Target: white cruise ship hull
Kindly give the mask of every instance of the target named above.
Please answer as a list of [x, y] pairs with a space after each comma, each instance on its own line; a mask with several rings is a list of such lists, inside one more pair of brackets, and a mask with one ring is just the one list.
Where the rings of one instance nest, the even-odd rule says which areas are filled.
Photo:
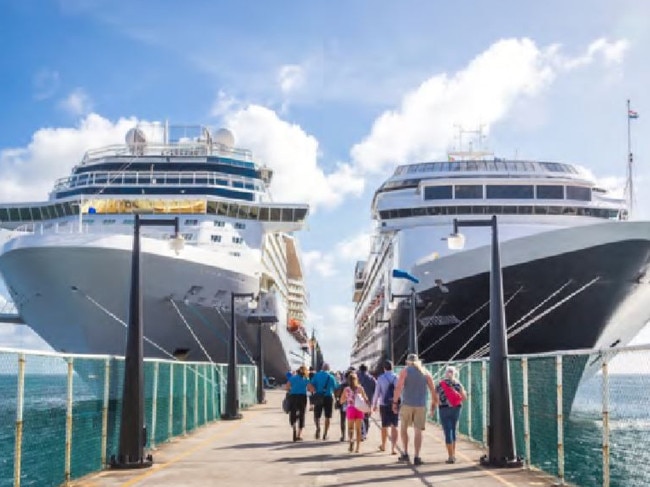
[[[14, 238], [5, 243], [0, 254], [0, 270], [22, 319], [55, 349], [61, 352], [124, 355], [129, 305], [132, 237], [124, 235], [59, 234], [43, 235], [35, 234]], [[169, 357], [174, 355], [189, 360], [227, 362], [231, 320], [230, 309], [231, 293], [258, 293], [261, 268], [250, 259], [242, 259], [187, 245], [180, 256], [175, 256], [164, 241], [142, 238], [141, 270], [144, 331], [144, 352], [147, 357]], [[288, 353], [300, 353], [299, 344], [285, 331], [281, 317], [279, 331], [264, 325], [265, 372], [271, 376], [282, 377], [289, 367]], [[239, 340], [238, 363], [252, 363], [257, 355], [258, 327], [245, 323], [245, 303], [239, 302], [235, 306]]]

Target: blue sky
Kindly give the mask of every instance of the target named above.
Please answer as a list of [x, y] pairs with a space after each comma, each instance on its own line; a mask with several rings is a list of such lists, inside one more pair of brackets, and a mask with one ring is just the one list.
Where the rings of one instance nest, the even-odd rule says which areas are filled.
[[[638, 191], [636, 218], [650, 218], [650, 197], [643, 194], [650, 181], [650, 145], [645, 120], [650, 117], [650, 69], [646, 60], [650, 47], [650, 3], [633, 1], [459, 2], [425, 1], [314, 1], [304, 2], [167, 1], [5, 0], [0, 4], [0, 62], [3, 66], [0, 125], [0, 199], [4, 201], [43, 200], [55, 179], [66, 176], [86, 148], [121, 141], [127, 128], [139, 120], [231, 127], [240, 146], [249, 148], [276, 171], [272, 189], [276, 200], [311, 202], [313, 209], [308, 230], [299, 233], [311, 300], [311, 320], [328, 359], [337, 367], [346, 367], [352, 338], [352, 279], [354, 260], [365, 258], [371, 226], [369, 208], [373, 191], [398, 163], [443, 157], [453, 143], [454, 123], [470, 128], [484, 123], [490, 148], [498, 155], [572, 162], [588, 167], [599, 180], [614, 186], [623, 184], [627, 148], [625, 100], [629, 98], [641, 117], [632, 124]], [[3, 342], [33, 345], [34, 339], [9, 327], [0, 332]]]

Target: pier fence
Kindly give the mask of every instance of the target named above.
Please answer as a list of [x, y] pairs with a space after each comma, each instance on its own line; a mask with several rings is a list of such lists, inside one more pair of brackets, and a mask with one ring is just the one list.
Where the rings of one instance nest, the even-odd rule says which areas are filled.
[[[529, 468], [535, 468], [556, 476], [560, 484], [613, 487], [647, 486], [650, 480], [650, 344], [606, 350], [582, 350], [543, 354], [508, 356], [516, 449]], [[461, 381], [469, 397], [462, 407], [458, 431], [463, 437], [487, 446], [489, 409], [488, 398], [489, 372], [488, 359], [426, 364], [436, 383], [443, 377], [446, 366], [453, 365], [458, 368]], [[429, 420], [438, 423], [438, 413]]]
[[[0, 487], [25, 485], [58, 486], [97, 470], [104, 469], [118, 448], [124, 364], [123, 357], [97, 356], [0, 349], [0, 481]], [[174, 437], [183, 435], [205, 424], [219, 419], [224, 410], [227, 370], [227, 365], [145, 358], [145, 393], [146, 447], [151, 448]], [[257, 367], [250, 365], [239, 365], [238, 370], [240, 393], [240, 407], [245, 408], [256, 403]]]

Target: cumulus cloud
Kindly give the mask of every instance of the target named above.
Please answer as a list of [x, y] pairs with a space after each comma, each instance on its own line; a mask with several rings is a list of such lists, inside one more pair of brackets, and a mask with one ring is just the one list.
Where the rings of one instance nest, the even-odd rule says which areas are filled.
[[306, 251], [302, 253], [302, 262], [305, 267], [306, 274], [310, 274], [314, 273], [322, 277], [330, 277], [336, 274], [337, 272], [334, 267], [334, 258], [332, 254], [324, 254], [323, 252], [316, 250], [311, 251]]
[[285, 65], [280, 68], [278, 74], [278, 83], [283, 94], [287, 95], [299, 89], [304, 85], [305, 79], [305, 71], [303, 67], [299, 65], [291, 64], [293, 65]]
[[349, 365], [350, 361], [350, 354], [354, 336], [354, 329], [352, 325], [353, 321], [354, 309], [353, 305], [333, 305], [326, 308], [323, 315], [310, 314], [310, 322], [315, 324], [316, 330], [316, 336], [324, 353], [325, 360], [329, 362], [333, 369], [345, 370]]
[[382, 174], [396, 163], [435, 158], [444, 155], [455, 132], [454, 125], [474, 127], [480, 122], [487, 133], [493, 124], [505, 118], [520, 99], [537, 95], [552, 83], [558, 74], [577, 67], [591, 64], [601, 57], [606, 64], [619, 63], [628, 47], [626, 40], [610, 42], [605, 39], [599, 39], [590, 44], [585, 53], [573, 58], [561, 55], [561, 46], [553, 45], [541, 50], [531, 39], [505, 39], [495, 43], [474, 59], [463, 69], [453, 74], [441, 73], [429, 78], [404, 96], [399, 107], [385, 112], [376, 119], [368, 135], [351, 149], [352, 171], [363, 174]]
[[49, 98], [55, 94], [59, 87], [60, 83], [60, 76], [57, 71], [47, 68], [43, 68], [36, 73], [33, 77], [32, 82], [34, 93], [34, 99], [41, 101]]
[[124, 134], [138, 122], [134, 119], [121, 119], [114, 123], [96, 114], [89, 114], [76, 127], [60, 128], [43, 128], [34, 133], [27, 147], [0, 149], [0, 192], [3, 196], [3, 201], [37, 201], [46, 199], [56, 179], [68, 176], [72, 167], [79, 163], [86, 149], [124, 142]]
[[371, 242], [371, 231], [357, 234], [339, 241], [330, 252], [323, 252], [318, 250], [314, 250], [303, 252], [302, 259], [307, 275], [314, 273], [321, 277], [330, 277], [339, 274], [339, 270], [344, 269], [347, 273], [356, 261], [366, 259], [370, 250]]
[[79, 116], [88, 114], [92, 109], [92, 101], [89, 95], [81, 88], [75, 88], [67, 97], [60, 101], [59, 106], [68, 113], [74, 116]]
[[237, 139], [237, 145], [251, 149], [254, 156], [274, 170], [274, 175], [271, 190], [274, 198], [281, 201], [309, 202], [314, 209], [319, 206], [333, 207], [341, 203], [347, 196], [360, 194], [364, 187], [364, 180], [353, 172], [347, 163], [338, 163], [333, 171], [326, 173], [319, 165], [319, 144], [315, 137], [307, 133], [298, 125], [283, 120], [271, 109], [257, 105], [249, 105], [244, 108], [230, 112], [224, 116], [225, 125], [233, 131]]

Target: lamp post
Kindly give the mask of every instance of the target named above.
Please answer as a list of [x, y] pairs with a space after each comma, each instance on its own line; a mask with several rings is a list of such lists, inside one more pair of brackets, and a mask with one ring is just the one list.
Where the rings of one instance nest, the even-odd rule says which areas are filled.
[[457, 231], [459, 227], [492, 227], [490, 289], [489, 370], [489, 414], [488, 437], [488, 454], [481, 458], [481, 463], [487, 466], [506, 467], [518, 467], [522, 465], [522, 459], [516, 455], [508, 363], [508, 355], [505, 310], [503, 295], [502, 270], [500, 260], [497, 220], [495, 215], [489, 220], [453, 220], [454, 232], [447, 240], [450, 249], [463, 249], [465, 237]]
[[[257, 388], [257, 399], [259, 404], [266, 404], [264, 382], [265, 371], [264, 370], [264, 355], [263, 326], [269, 324], [272, 331], [278, 320], [275, 313], [268, 314], [263, 297], [261, 293], [258, 300], [257, 313], [249, 316], [247, 320], [248, 324], [253, 324], [258, 327], [257, 334], [257, 363], [258, 367]], [[262, 310], [263, 306], [266, 309]]]
[[131, 281], [129, 315], [127, 334], [120, 429], [119, 448], [117, 456], [111, 456], [111, 467], [125, 469], [150, 467], [153, 461], [151, 455], [144, 456], [144, 446], [146, 442], [146, 437], [144, 413], [144, 377], [143, 354], [143, 322], [141, 284], [140, 245], [140, 226], [173, 226], [175, 230], [174, 237], [170, 242], [172, 249], [178, 253], [183, 247], [183, 240], [179, 232], [179, 218], [167, 219], [141, 219], [139, 214], [135, 214], [132, 255], [131, 262]]
[[235, 314], [235, 300], [238, 298], [249, 298], [251, 301], [255, 298], [253, 293], [239, 293], [231, 292], [231, 320], [228, 369], [226, 399], [226, 409], [221, 418], [223, 420], [237, 420], [243, 418], [239, 411], [239, 390], [237, 376], [237, 326]]
[[315, 372], [317, 369], [317, 364], [316, 345], [317, 343], [315, 337], [315, 331], [313, 328], [310, 340], [311, 358], [311, 366]]
[[[416, 314], [416, 292], [414, 287], [411, 287], [411, 292], [408, 294], [391, 294], [391, 303], [394, 299], [405, 298], [410, 298], [409, 328], [408, 349], [408, 353], [418, 354], [418, 344], [416, 324], [417, 319]], [[406, 271], [398, 269], [394, 269], [392, 272], [392, 277], [399, 279], [406, 279], [416, 284], [420, 282], [418, 279]]]
[[376, 321], [376, 324], [386, 323], [387, 327], [388, 335], [387, 339], [388, 345], [388, 352], [387, 357], [392, 363], [394, 359], [393, 354], [393, 334], [392, 327], [390, 319], [381, 319]]

